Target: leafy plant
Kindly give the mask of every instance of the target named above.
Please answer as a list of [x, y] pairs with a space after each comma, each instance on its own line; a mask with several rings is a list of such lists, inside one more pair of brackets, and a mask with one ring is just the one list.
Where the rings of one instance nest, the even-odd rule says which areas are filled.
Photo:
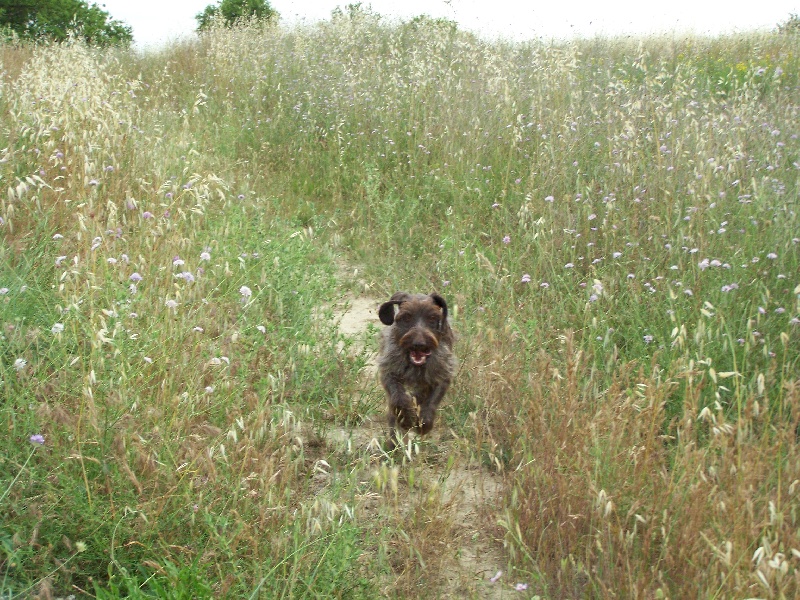
[[220, 0], [217, 5], [211, 4], [195, 16], [198, 23], [198, 32], [203, 31], [209, 28], [219, 18], [226, 26], [231, 26], [238, 22], [245, 22], [252, 19], [270, 22], [278, 20], [279, 14], [270, 4], [267, 0]]
[[129, 46], [133, 39], [131, 28], [120, 21], [114, 19], [96, 4], [90, 4], [84, 0], [25, 0], [0, 3], [0, 25], [4, 25], [21, 37], [45, 40], [63, 41], [72, 35], [78, 36], [89, 43], [101, 46], [114, 45]]

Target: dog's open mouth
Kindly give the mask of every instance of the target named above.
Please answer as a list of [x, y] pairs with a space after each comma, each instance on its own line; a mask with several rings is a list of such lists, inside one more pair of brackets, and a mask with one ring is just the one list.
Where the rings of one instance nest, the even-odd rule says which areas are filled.
[[410, 360], [414, 365], [419, 366], [424, 365], [431, 353], [431, 350], [411, 350], [409, 353]]

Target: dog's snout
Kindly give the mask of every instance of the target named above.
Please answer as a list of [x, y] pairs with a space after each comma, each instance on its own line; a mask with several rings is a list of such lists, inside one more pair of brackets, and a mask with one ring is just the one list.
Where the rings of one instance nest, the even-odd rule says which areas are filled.
[[439, 344], [437, 337], [428, 329], [424, 327], [418, 326], [411, 329], [400, 338], [399, 345], [408, 349], [421, 350], [435, 350]]

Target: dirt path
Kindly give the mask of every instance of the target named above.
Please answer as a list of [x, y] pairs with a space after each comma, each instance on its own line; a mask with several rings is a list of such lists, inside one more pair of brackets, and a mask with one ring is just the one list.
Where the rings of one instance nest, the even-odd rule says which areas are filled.
[[[360, 353], [364, 348], [365, 335], [370, 323], [378, 327], [382, 326], [377, 317], [377, 310], [380, 302], [373, 298], [349, 294], [334, 306], [334, 318], [338, 323], [338, 329], [340, 334], [354, 340], [354, 349]], [[374, 353], [368, 361], [364, 376], [373, 377], [377, 370]]]
[[[412, 440], [411, 448], [399, 465], [397, 510], [413, 510], [413, 488], [424, 491], [438, 502], [437, 513], [448, 525], [444, 554], [450, 557], [438, 564], [440, 588], [432, 597], [451, 598], [495, 598], [512, 597], [514, 593], [506, 576], [494, 583], [489, 580], [499, 571], [505, 571], [506, 560], [498, 537], [496, 508], [501, 506], [502, 482], [500, 477], [484, 468], [468, 464], [466, 457], [461, 456], [451, 436], [441, 430], [435, 429], [426, 441]], [[372, 470], [372, 477], [378, 477], [385, 458], [380, 449], [386, 433], [381, 415], [351, 429], [331, 427], [324, 434], [326, 446], [344, 458], [349, 455], [348, 468], [358, 466], [352, 463], [363, 461], [362, 465]], [[348, 294], [332, 308], [340, 334], [352, 339], [351, 351], [359, 353], [365, 350], [370, 323], [377, 328], [383, 327], [377, 318], [377, 309], [381, 301], [369, 296]], [[374, 354], [369, 359], [362, 376], [364, 386], [378, 386]], [[363, 507], [364, 516], [377, 518], [375, 503], [366, 502]]]

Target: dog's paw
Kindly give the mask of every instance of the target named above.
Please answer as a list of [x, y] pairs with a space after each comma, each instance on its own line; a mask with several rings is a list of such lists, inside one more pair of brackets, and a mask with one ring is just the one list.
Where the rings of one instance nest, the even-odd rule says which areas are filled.
[[433, 428], [435, 417], [435, 411], [422, 411], [419, 418], [418, 431], [421, 435], [427, 434]]
[[396, 408], [397, 422], [400, 427], [405, 430], [411, 429], [417, 426], [419, 419], [418, 412], [414, 406], [414, 408], [400, 407]]

